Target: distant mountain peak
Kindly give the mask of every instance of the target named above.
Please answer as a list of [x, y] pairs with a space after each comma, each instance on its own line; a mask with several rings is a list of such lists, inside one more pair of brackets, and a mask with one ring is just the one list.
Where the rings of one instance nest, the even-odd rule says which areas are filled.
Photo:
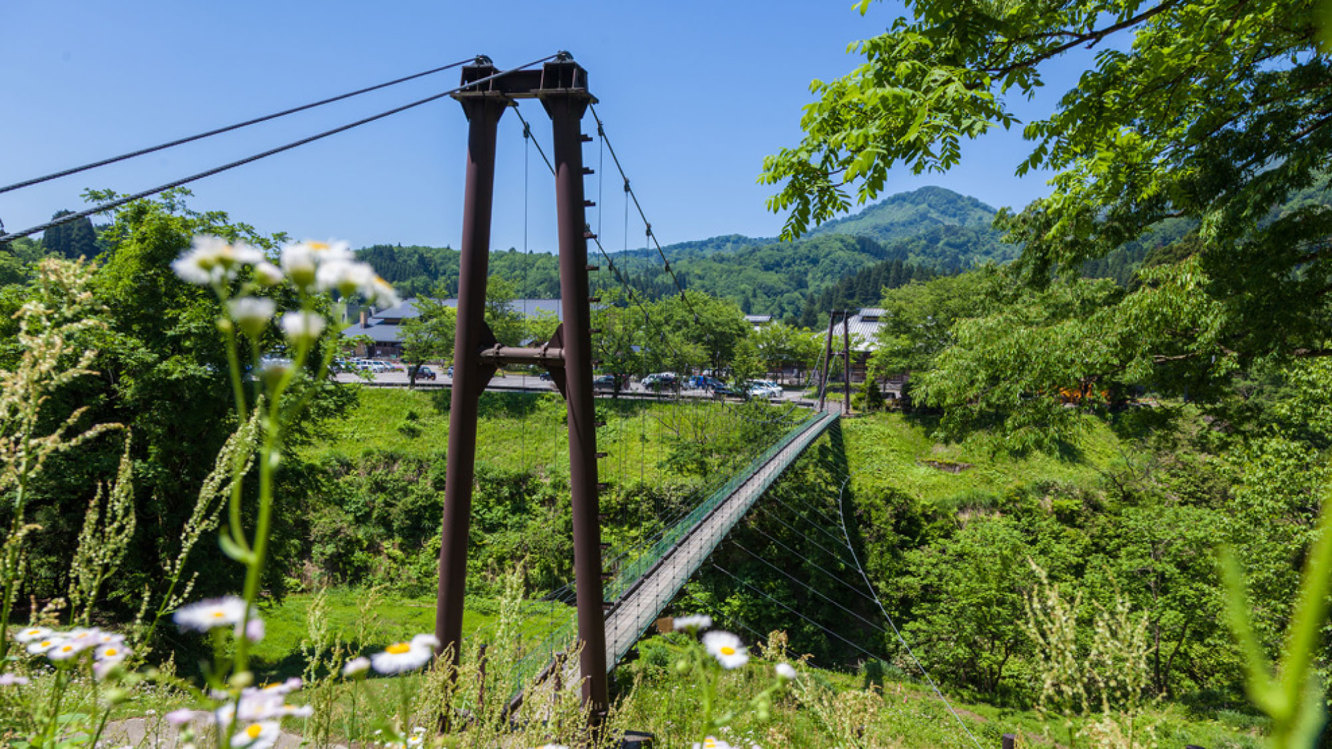
[[988, 231], [996, 212], [994, 208], [973, 197], [964, 195], [939, 186], [926, 186], [912, 191], [895, 194], [854, 214], [829, 221], [812, 230], [810, 235], [827, 234], [846, 234], [872, 237], [881, 241], [892, 241], [905, 238], [940, 227], [955, 226]]

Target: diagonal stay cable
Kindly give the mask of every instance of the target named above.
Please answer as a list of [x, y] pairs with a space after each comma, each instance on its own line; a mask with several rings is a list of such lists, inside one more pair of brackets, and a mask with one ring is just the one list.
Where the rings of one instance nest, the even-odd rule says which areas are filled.
[[874, 598], [843, 580], [840, 576], [819, 565], [782, 542], [758, 528], [751, 523], [749, 527], [790, 553], [797, 556], [830, 578], [836, 581], [850, 591], [864, 598], [868, 601], [873, 602]]
[[83, 211], [64, 215], [57, 219], [38, 226], [0, 236], [0, 243], [7, 242], [70, 222], [108, 211], [134, 201], [271, 156], [440, 99], [512, 73], [555, 58], [558, 53], [535, 60], [524, 65], [505, 70], [431, 96], [280, 146], [152, 188], [115, 199]]
[[555, 176], [555, 170], [552, 163], [539, 143], [533, 135], [530, 125], [521, 113], [521, 109], [514, 105], [513, 110], [523, 126], [523, 136], [525, 140], [529, 140], [536, 148], [538, 153], [548, 168], [551, 174]]
[[800, 618], [813, 626], [851, 646], [862, 654], [874, 659], [888, 661], [884, 657], [874, 654], [858, 644], [844, 637], [783, 603], [767, 593], [755, 587], [716, 563], [709, 561], [711, 566], [752, 591]]
[[0, 187], [0, 194], [52, 180], [196, 141], [339, 101], [458, 67], [479, 58], [470, 58], [346, 93], [222, 127], [74, 167]]
[[847, 564], [846, 560], [837, 553], [820, 544], [808, 535], [784, 520], [778, 515], [775, 514], [771, 516], [789, 530], [805, 539], [807, 541], [823, 551], [830, 557], [842, 564]]
[[733, 539], [729, 542], [741, 551], [805, 589], [821, 598], [876, 631], [887, 634], [889, 629], [878, 623], [868, 620], [819, 591], [815, 588], [769, 562]]
[[879, 599], [863, 567], [858, 561], [845, 524], [844, 498], [845, 488], [850, 479], [849, 476], [842, 484], [838, 496], [839, 515], [842, 521], [841, 525], [847, 547], [856, 559], [856, 566], [866, 585], [874, 596], [875, 601], [884, 617], [888, 622], [897, 638], [927, 681], [938, 698], [942, 701], [972, 742], [979, 749], [980, 744], [953, 707], [916, 656]]
[[814, 521], [807, 517], [797, 508], [791, 506], [779, 497], [774, 495], [772, 498], [792, 512], [796, 514], [799, 518], [822, 532], [834, 541], [838, 543], [842, 543], [843, 539], [835, 535]]

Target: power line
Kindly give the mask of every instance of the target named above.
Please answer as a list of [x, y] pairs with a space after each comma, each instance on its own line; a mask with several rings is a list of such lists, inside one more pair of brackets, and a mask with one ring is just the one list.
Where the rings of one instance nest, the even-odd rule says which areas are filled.
[[35, 227], [0, 236], [0, 243], [6, 242], [113, 209], [134, 201], [277, 154], [434, 101], [512, 73], [555, 58], [558, 54], [553, 54], [526, 64], [490, 75], [448, 90], [287, 144], [167, 183], [163, 185], [119, 198], [80, 212], [63, 215], [57, 219]]
[[182, 138], [34, 178], [29, 179], [0, 188], [0, 193], [7, 192], [86, 171], [95, 168], [163, 150], [321, 106], [461, 66], [481, 58], [470, 58], [336, 96]]

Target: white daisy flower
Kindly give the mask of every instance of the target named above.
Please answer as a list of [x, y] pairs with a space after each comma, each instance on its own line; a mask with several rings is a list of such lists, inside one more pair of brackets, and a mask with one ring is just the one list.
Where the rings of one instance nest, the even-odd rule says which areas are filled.
[[438, 647], [439, 641], [431, 635], [417, 635], [412, 641], [393, 643], [384, 650], [371, 656], [371, 663], [374, 670], [382, 674], [394, 674], [414, 670], [423, 666], [433, 657], [433, 648]]
[[51, 649], [63, 643], [64, 638], [57, 633], [54, 633], [42, 639], [33, 641], [29, 643], [26, 649], [29, 654], [36, 655], [44, 654]]
[[244, 332], [252, 338], [256, 338], [262, 334], [272, 318], [276, 309], [276, 304], [274, 300], [262, 297], [239, 297], [229, 301], [227, 305], [230, 314]]
[[675, 631], [698, 631], [712, 627], [712, 619], [710, 616], [701, 614], [673, 618], [673, 627]]
[[708, 735], [701, 743], [697, 742], [692, 745], [693, 749], [732, 749], [731, 745], [727, 742]]
[[324, 329], [326, 322], [321, 315], [308, 311], [285, 313], [281, 320], [281, 325], [286, 336], [294, 343], [298, 343], [304, 340], [312, 342], [317, 339]]
[[365, 657], [357, 657], [346, 662], [342, 670], [342, 675], [347, 678], [352, 678], [362, 676], [367, 673], [371, 667], [371, 663], [369, 659]]
[[20, 686], [29, 684], [29, 678], [9, 673], [0, 674], [0, 686], [7, 686], [16, 685]]
[[25, 644], [38, 640], [44, 639], [53, 634], [52, 629], [41, 627], [29, 627], [18, 632], [13, 636], [17, 642]]
[[95, 643], [89, 639], [79, 640], [66, 639], [45, 652], [46, 657], [52, 661], [64, 661], [72, 658], [92, 647]]
[[270, 720], [253, 723], [231, 737], [231, 747], [243, 747], [247, 749], [266, 749], [276, 742], [280, 734], [279, 722]]
[[264, 286], [275, 286], [281, 283], [285, 277], [280, 268], [273, 264], [267, 261], [262, 261], [254, 265], [254, 277], [257, 282]]
[[362, 287], [361, 291], [371, 303], [386, 307], [393, 307], [401, 304], [401, 299], [389, 283], [376, 274], [368, 285]]
[[172, 617], [180, 630], [206, 632], [216, 627], [233, 626], [240, 622], [245, 613], [245, 601], [237, 596], [227, 596], [219, 598], [204, 600], [178, 609]]
[[297, 286], [307, 289], [316, 284], [319, 269], [323, 264], [342, 262], [351, 262], [354, 258], [346, 242], [332, 242], [305, 241], [286, 245], [282, 248], [280, 260], [281, 267]]
[[233, 279], [239, 266], [263, 262], [264, 258], [262, 251], [243, 243], [231, 243], [224, 239], [212, 236], [195, 236], [191, 247], [172, 263], [172, 268], [182, 280], [201, 285], [213, 285], [225, 280]]
[[370, 286], [375, 278], [375, 273], [367, 263], [348, 260], [336, 260], [321, 264], [317, 270], [316, 284], [319, 289], [325, 291], [337, 290], [344, 296], [348, 296]]
[[121, 643], [112, 643], [110, 644], [102, 645], [95, 650], [94, 654], [95, 660], [108, 662], [112, 661], [117, 662], [122, 661], [130, 655], [131, 651]]
[[796, 671], [790, 664], [782, 662], [776, 665], [775, 668], [776, 673], [781, 679], [788, 680], [792, 680], [796, 678]]
[[713, 630], [704, 634], [701, 641], [709, 653], [713, 655], [724, 668], [729, 670], [744, 666], [748, 661], [749, 657], [746, 649], [739, 638], [734, 634], [719, 630]]

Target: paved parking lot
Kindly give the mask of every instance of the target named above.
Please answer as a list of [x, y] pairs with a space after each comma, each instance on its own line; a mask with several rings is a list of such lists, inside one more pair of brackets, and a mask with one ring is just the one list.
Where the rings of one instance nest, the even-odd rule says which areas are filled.
[[[492, 377], [486, 390], [501, 390], [539, 392], [556, 390], [554, 384], [535, 375], [509, 375]], [[335, 375], [339, 382], [364, 382], [373, 386], [386, 387], [407, 387], [409, 383], [407, 373], [395, 371], [371, 375], [369, 380], [350, 373]], [[644, 388], [636, 381], [620, 392], [621, 397], [671, 397], [671, 391], [654, 392]], [[451, 379], [437, 367], [432, 367], [437, 373], [437, 380], [418, 379], [417, 387], [423, 389], [452, 386]], [[694, 398], [711, 397], [711, 393], [705, 390], [684, 388], [679, 392], [682, 396]], [[780, 400], [791, 401], [800, 400], [800, 391], [786, 390]], [[612, 391], [599, 389], [595, 392], [599, 396], [610, 396]]]

